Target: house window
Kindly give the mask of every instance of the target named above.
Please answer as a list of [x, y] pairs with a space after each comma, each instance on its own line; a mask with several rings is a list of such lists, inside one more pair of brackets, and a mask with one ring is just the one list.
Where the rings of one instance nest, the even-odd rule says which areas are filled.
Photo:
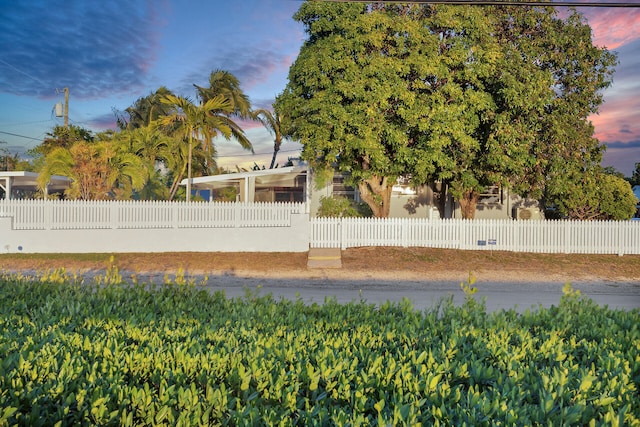
[[503, 191], [501, 187], [497, 185], [493, 185], [495, 186], [490, 186], [485, 188], [483, 192], [480, 195], [478, 199], [478, 204], [483, 204], [487, 205], [494, 204], [492, 205], [499, 204], [503, 204]]
[[298, 187], [274, 187], [274, 196], [276, 202], [304, 202], [304, 197], [303, 189]]
[[354, 187], [349, 186], [345, 184], [343, 175], [334, 175], [333, 180], [333, 196], [338, 197], [343, 197], [352, 200], [358, 201], [356, 198], [356, 191]]

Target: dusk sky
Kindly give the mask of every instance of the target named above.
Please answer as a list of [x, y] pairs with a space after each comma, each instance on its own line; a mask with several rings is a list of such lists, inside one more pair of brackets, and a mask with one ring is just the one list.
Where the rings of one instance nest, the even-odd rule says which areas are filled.
[[[194, 84], [207, 86], [210, 72], [216, 69], [226, 70], [236, 75], [255, 107], [270, 108], [274, 99], [286, 86], [289, 67], [295, 59], [305, 36], [302, 26], [291, 18], [303, 2], [298, 0], [244, 0], [240, 1], [184, 0], [133, 1], [37, 0], [26, 1], [0, 0], [0, 142], [0, 148], [18, 154], [39, 144], [55, 125], [64, 123], [54, 115], [54, 105], [64, 100], [62, 89], [66, 86], [70, 91], [69, 122], [96, 131], [116, 128], [113, 109], [122, 110], [164, 85], [177, 94], [195, 98]], [[579, 8], [593, 28], [595, 44], [617, 52], [619, 61], [612, 86], [604, 93], [605, 99], [599, 115], [591, 117], [596, 129], [596, 137], [608, 146], [603, 166], [613, 166], [629, 177], [640, 158], [640, 8]], [[256, 155], [243, 151], [235, 141], [217, 141], [219, 165], [232, 169], [236, 166], [268, 165], [274, 140], [260, 124], [244, 128], [254, 147]], [[283, 144], [278, 160], [282, 165], [289, 156], [298, 156], [300, 145], [288, 141]]]

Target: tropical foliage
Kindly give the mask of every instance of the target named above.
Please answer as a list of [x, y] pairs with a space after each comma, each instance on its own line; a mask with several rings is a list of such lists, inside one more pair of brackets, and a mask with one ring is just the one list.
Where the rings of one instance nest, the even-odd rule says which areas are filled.
[[85, 142], [89, 143], [94, 142], [95, 138], [92, 132], [80, 126], [71, 124], [67, 127], [61, 126], [55, 126], [52, 131], [53, 132], [48, 133], [42, 144], [39, 145], [30, 152], [35, 155], [45, 155], [56, 148], [69, 148], [77, 142]]
[[44, 190], [52, 175], [59, 175], [66, 176], [72, 179], [71, 187], [65, 191], [66, 196], [73, 199], [93, 200], [117, 198], [122, 199], [130, 198], [133, 190], [138, 190], [142, 188], [147, 179], [147, 174], [139, 157], [127, 151], [121, 150], [119, 146], [106, 141], [96, 143], [76, 142], [68, 148], [62, 147], [55, 148], [46, 155], [44, 161], [44, 166], [38, 178], [38, 184]]
[[274, 169], [276, 158], [284, 139], [282, 132], [282, 123], [280, 114], [267, 109], [258, 109], [253, 112], [253, 116], [262, 123], [265, 128], [273, 135], [274, 139], [273, 155], [270, 164], [269, 169]]
[[208, 154], [206, 160], [214, 163], [215, 153], [211, 140], [219, 133], [229, 139], [232, 133], [231, 128], [225, 124], [221, 117], [232, 112], [233, 108], [230, 102], [221, 95], [215, 97], [199, 105], [195, 104], [189, 98], [167, 95], [162, 101], [172, 107], [169, 114], [161, 117], [153, 123], [157, 128], [176, 136], [179, 140], [188, 142], [188, 155], [179, 172], [175, 177], [170, 192], [170, 199], [174, 196], [180, 181], [187, 172], [187, 200], [190, 195], [191, 189], [193, 146], [194, 139], [203, 146], [204, 152]]
[[133, 105], [125, 109], [124, 113], [115, 110], [116, 119], [118, 127], [120, 130], [143, 128], [148, 126], [154, 121], [168, 113], [168, 106], [160, 100], [169, 95], [174, 95], [170, 90], [163, 86], [156, 91], [147, 96], [137, 99]]
[[398, 176], [411, 176], [415, 184], [442, 181], [461, 204], [463, 217], [473, 218], [479, 193], [487, 186], [498, 185], [524, 195], [544, 198], [547, 187], [566, 184], [566, 169], [599, 164], [602, 150], [587, 119], [602, 102], [600, 91], [609, 85], [616, 56], [592, 44], [590, 28], [575, 10], [561, 16], [553, 7], [523, 6], [466, 7], [443, 5], [336, 3], [305, 1], [294, 18], [303, 24], [308, 37], [289, 73], [289, 83], [276, 102], [276, 111], [286, 111], [285, 132], [304, 144], [303, 157], [319, 170], [334, 168], [349, 175], [376, 216], [388, 216], [391, 188]]
[[[160, 87], [157, 91], [139, 99], [123, 112], [115, 111], [119, 131], [110, 131], [95, 135], [80, 126], [56, 127], [43, 143], [33, 150], [35, 168], [42, 173], [38, 182], [43, 189], [51, 176], [57, 174], [72, 178], [73, 182], [65, 196], [71, 198], [92, 199], [115, 198], [172, 199], [180, 192], [180, 181], [187, 176], [190, 187], [191, 177], [217, 173], [215, 138], [220, 136], [226, 139], [235, 139], [245, 149], [252, 150], [252, 146], [241, 127], [233, 118], [252, 118], [249, 100], [242, 90], [236, 77], [226, 71], [216, 70], [210, 75], [210, 86], [206, 88], [196, 86], [199, 102], [194, 102], [186, 97], [175, 95], [165, 87]], [[191, 196], [188, 187], [185, 195]]]
[[122, 284], [117, 269], [112, 269], [90, 286], [61, 271], [49, 272], [36, 281], [7, 274], [0, 279], [0, 351], [3, 356], [0, 373], [0, 425], [334, 425], [338, 426], [395, 425], [593, 425], [640, 426], [640, 402], [637, 398], [640, 385], [640, 312], [610, 310], [581, 297], [568, 286], [558, 306], [547, 309], [540, 308], [519, 314], [514, 311], [485, 312], [483, 304], [473, 299], [473, 284], [462, 286], [468, 297], [463, 306], [454, 306], [450, 298], [423, 312], [416, 312], [407, 301], [376, 306], [361, 301], [342, 305], [329, 298], [322, 304], [280, 300], [248, 291], [244, 298], [229, 300], [220, 292], [212, 294], [180, 275], [167, 285]]

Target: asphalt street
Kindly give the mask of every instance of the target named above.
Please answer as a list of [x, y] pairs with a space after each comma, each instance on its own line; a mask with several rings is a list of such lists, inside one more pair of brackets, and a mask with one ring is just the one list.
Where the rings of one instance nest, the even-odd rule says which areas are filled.
[[[371, 280], [320, 279], [304, 278], [300, 279], [245, 277], [230, 275], [203, 277], [194, 276], [190, 279], [213, 292], [222, 290], [228, 298], [243, 297], [248, 291], [257, 292], [261, 295], [271, 294], [276, 300], [283, 298], [293, 300], [301, 299], [306, 303], [322, 303], [327, 298], [334, 298], [341, 303], [364, 301], [378, 305], [388, 301], [399, 302], [405, 298], [411, 301], [415, 309], [422, 310], [431, 307], [440, 300], [452, 296], [455, 304], [463, 304], [465, 296], [460, 286], [460, 281], [413, 281]], [[474, 298], [484, 299], [488, 312], [503, 309], [514, 309], [519, 312], [540, 307], [546, 308], [559, 304], [564, 283], [528, 281], [508, 282], [478, 280], [475, 284], [478, 290]], [[628, 281], [578, 281], [571, 284], [573, 288], [580, 291], [582, 295], [610, 308], [627, 310], [640, 308], [640, 283]], [[146, 279], [155, 283], [162, 283], [163, 278], [150, 276]]]

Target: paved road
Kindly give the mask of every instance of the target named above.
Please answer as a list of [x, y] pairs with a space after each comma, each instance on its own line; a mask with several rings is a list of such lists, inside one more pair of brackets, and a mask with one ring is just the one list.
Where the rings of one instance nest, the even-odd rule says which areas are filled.
[[[410, 299], [417, 310], [424, 310], [443, 298], [453, 295], [455, 304], [463, 304], [464, 295], [460, 288], [460, 281], [451, 280], [425, 281], [358, 280], [305, 278], [300, 279], [241, 277], [231, 275], [209, 276], [206, 285], [211, 291], [224, 290], [226, 295], [231, 298], [245, 295], [246, 290], [259, 291], [261, 295], [271, 294], [275, 299], [285, 298], [294, 300], [299, 298], [308, 303], [321, 303], [328, 297], [335, 297], [339, 303], [364, 300], [369, 303], [380, 304], [387, 301], [400, 301], [404, 298]], [[562, 295], [563, 282], [518, 282], [480, 281], [476, 283], [478, 290], [476, 297], [485, 298], [487, 310], [512, 309], [522, 312], [529, 308], [548, 307], [558, 304]], [[573, 288], [600, 304], [619, 309], [629, 309], [640, 308], [640, 283], [628, 281], [579, 281], [572, 283]], [[150, 278], [155, 283], [163, 283], [163, 277]], [[201, 283], [203, 279], [195, 277], [196, 282]]]
[[[277, 300], [281, 298], [294, 300], [301, 299], [307, 303], [321, 303], [327, 298], [334, 298], [341, 303], [364, 301], [368, 303], [379, 304], [389, 301], [398, 302], [406, 298], [411, 301], [415, 309], [422, 310], [431, 307], [441, 299], [453, 296], [454, 304], [459, 305], [464, 302], [464, 295], [460, 287], [460, 280], [392, 280], [388, 278], [382, 279], [351, 279], [330, 277], [314, 278], [307, 277], [299, 278], [247, 277], [229, 273], [220, 275], [212, 275], [205, 278], [201, 276], [190, 276], [186, 278], [206, 287], [212, 292], [223, 290], [228, 298], [243, 297], [247, 290], [265, 295], [270, 294]], [[564, 281], [520, 281], [478, 280], [476, 298], [484, 298], [487, 310], [514, 309], [519, 312], [542, 306], [547, 308], [560, 302]], [[591, 281], [572, 281], [572, 287], [601, 305], [616, 309], [640, 309], [640, 281], [633, 281], [589, 280]], [[138, 274], [136, 274], [139, 283], [152, 283], [161, 284], [166, 282], [165, 273]], [[97, 274], [104, 275], [104, 270], [84, 274], [86, 280], [90, 280]], [[121, 271], [123, 278], [131, 277], [132, 272]], [[22, 273], [37, 275], [34, 271]]]

